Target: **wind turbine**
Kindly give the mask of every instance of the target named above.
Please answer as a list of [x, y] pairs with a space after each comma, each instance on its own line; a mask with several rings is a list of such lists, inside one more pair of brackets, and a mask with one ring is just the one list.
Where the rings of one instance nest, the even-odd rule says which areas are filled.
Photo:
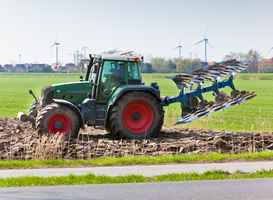
[[270, 52], [271, 52], [271, 51], [273, 48], [273, 47], [272, 47], [267, 54]]
[[69, 55], [73, 55], [74, 59], [74, 64], [77, 65], [80, 63], [80, 59], [82, 59], [81, 55], [82, 56], [83, 55], [79, 53], [82, 52], [77, 49], [74, 53], [68, 53]]
[[207, 43], [213, 50], [213, 48], [209, 43], [207, 38], [206, 37], [207, 29], [208, 25], [206, 28], [204, 39], [200, 41], [193, 45], [196, 45], [204, 41], [205, 43], [205, 62], [207, 62]]
[[84, 45], [81, 51], [81, 52], [84, 51], [84, 59], [86, 59], [86, 51], [87, 47], [85, 46]]
[[181, 50], [182, 46], [180, 44], [179, 42], [179, 44], [176, 48], [172, 49], [174, 50], [178, 48], [179, 48], [179, 58], [181, 58]]
[[57, 42], [57, 37], [55, 41], [55, 43], [49, 48], [53, 48], [51, 47], [56, 46], [56, 64], [58, 64], [58, 53], [59, 49], [58, 51], [58, 46], [61, 44]]
[[192, 61], [192, 56], [193, 52], [192, 54], [189, 48], [188, 49], [188, 50], [190, 54], [189, 53], [189, 57]]
[[197, 58], [197, 53], [194, 53], [195, 57], [195, 61]]

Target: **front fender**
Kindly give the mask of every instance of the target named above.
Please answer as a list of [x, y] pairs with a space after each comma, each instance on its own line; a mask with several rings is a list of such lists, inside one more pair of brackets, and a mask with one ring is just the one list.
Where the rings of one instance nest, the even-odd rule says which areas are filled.
[[71, 108], [75, 111], [76, 111], [76, 112], [80, 119], [80, 126], [83, 130], [85, 126], [84, 125], [84, 121], [81, 111], [73, 104], [72, 103], [65, 100], [59, 99], [53, 99], [54, 102], [58, 104], [63, 104]]

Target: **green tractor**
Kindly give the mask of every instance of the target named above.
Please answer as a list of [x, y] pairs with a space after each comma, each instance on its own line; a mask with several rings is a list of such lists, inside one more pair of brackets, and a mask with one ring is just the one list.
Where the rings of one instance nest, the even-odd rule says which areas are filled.
[[[48, 134], [50, 137], [60, 133], [64, 139], [77, 138], [80, 128], [85, 129], [85, 124], [99, 129], [104, 128], [109, 132], [113, 133], [119, 138], [134, 138], [139, 139], [151, 136], [160, 131], [164, 120], [164, 113], [163, 106], [167, 106], [172, 103], [180, 102], [182, 112], [181, 117], [175, 125], [189, 123], [194, 120], [239, 104], [256, 96], [254, 92], [240, 91], [236, 90], [233, 81], [233, 75], [245, 69], [250, 63], [233, 60], [218, 63], [198, 69], [183, 75], [178, 75], [167, 77], [175, 82], [177, 86], [181, 91], [178, 95], [171, 97], [160, 97], [160, 93], [159, 86], [155, 83], [151, 83], [151, 86], [145, 86], [141, 77], [139, 65], [143, 58], [129, 55], [130, 51], [113, 54], [90, 54], [90, 59], [81, 61], [88, 62], [86, 75], [83, 81], [53, 85], [42, 88], [40, 97], [37, 99], [30, 89], [30, 94], [34, 95], [35, 101], [30, 105], [29, 116], [21, 112], [18, 114], [18, 118], [23, 121], [30, 121], [33, 125], [39, 134]], [[202, 93], [213, 92], [215, 96], [215, 102], [203, 100]], [[231, 95], [229, 96], [219, 89], [227, 86], [232, 89]], [[213, 82], [210, 86], [202, 87], [205, 81]], [[218, 82], [220, 79], [229, 74], [229, 79]], [[198, 86], [193, 90], [194, 84]], [[184, 92], [189, 88], [190, 92]]]
[[[125, 56], [132, 51], [113, 54], [100, 55], [90, 54], [90, 58], [85, 77], [85, 79], [78, 82], [59, 84], [49, 86], [42, 88], [40, 97], [35, 100], [30, 107], [29, 112], [29, 116], [19, 113], [19, 118], [24, 121], [31, 121], [39, 134], [45, 133], [51, 135], [61, 134], [66, 139], [77, 137], [80, 128], [84, 129], [85, 125], [92, 126], [99, 129], [104, 128], [109, 132], [113, 133], [119, 138], [142, 138], [151, 136], [155, 132], [160, 131], [163, 124], [164, 114], [159, 90], [146, 86], [142, 82], [139, 65], [143, 58], [132, 56]], [[30, 92], [35, 97], [31, 90]]]

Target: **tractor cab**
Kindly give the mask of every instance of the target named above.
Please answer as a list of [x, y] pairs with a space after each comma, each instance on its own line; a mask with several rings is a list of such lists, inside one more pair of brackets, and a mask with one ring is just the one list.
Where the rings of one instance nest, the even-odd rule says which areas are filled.
[[140, 73], [139, 64], [142, 59], [138, 57], [132, 56], [126, 56], [118, 54], [96, 55], [92, 54], [90, 57], [90, 62], [87, 70], [86, 79], [90, 81], [90, 85], [92, 85], [92, 98], [96, 99], [96, 103], [107, 104], [116, 90], [120, 87], [127, 85], [142, 85], [142, 81]]

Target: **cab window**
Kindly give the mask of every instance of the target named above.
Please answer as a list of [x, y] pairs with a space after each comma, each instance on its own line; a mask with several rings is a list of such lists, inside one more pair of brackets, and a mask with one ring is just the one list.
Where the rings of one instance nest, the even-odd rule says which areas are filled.
[[134, 62], [128, 62], [128, 83], [131, 84], [141, 84], [141, 79], [138, 63]]
[[98, 97], [98, 101], [101, 102], [106, 102], [117, 88], [124, 84], [124, 62], [118, 61], [105, 61], [101, 73], [101, 78], [99, 86]]

